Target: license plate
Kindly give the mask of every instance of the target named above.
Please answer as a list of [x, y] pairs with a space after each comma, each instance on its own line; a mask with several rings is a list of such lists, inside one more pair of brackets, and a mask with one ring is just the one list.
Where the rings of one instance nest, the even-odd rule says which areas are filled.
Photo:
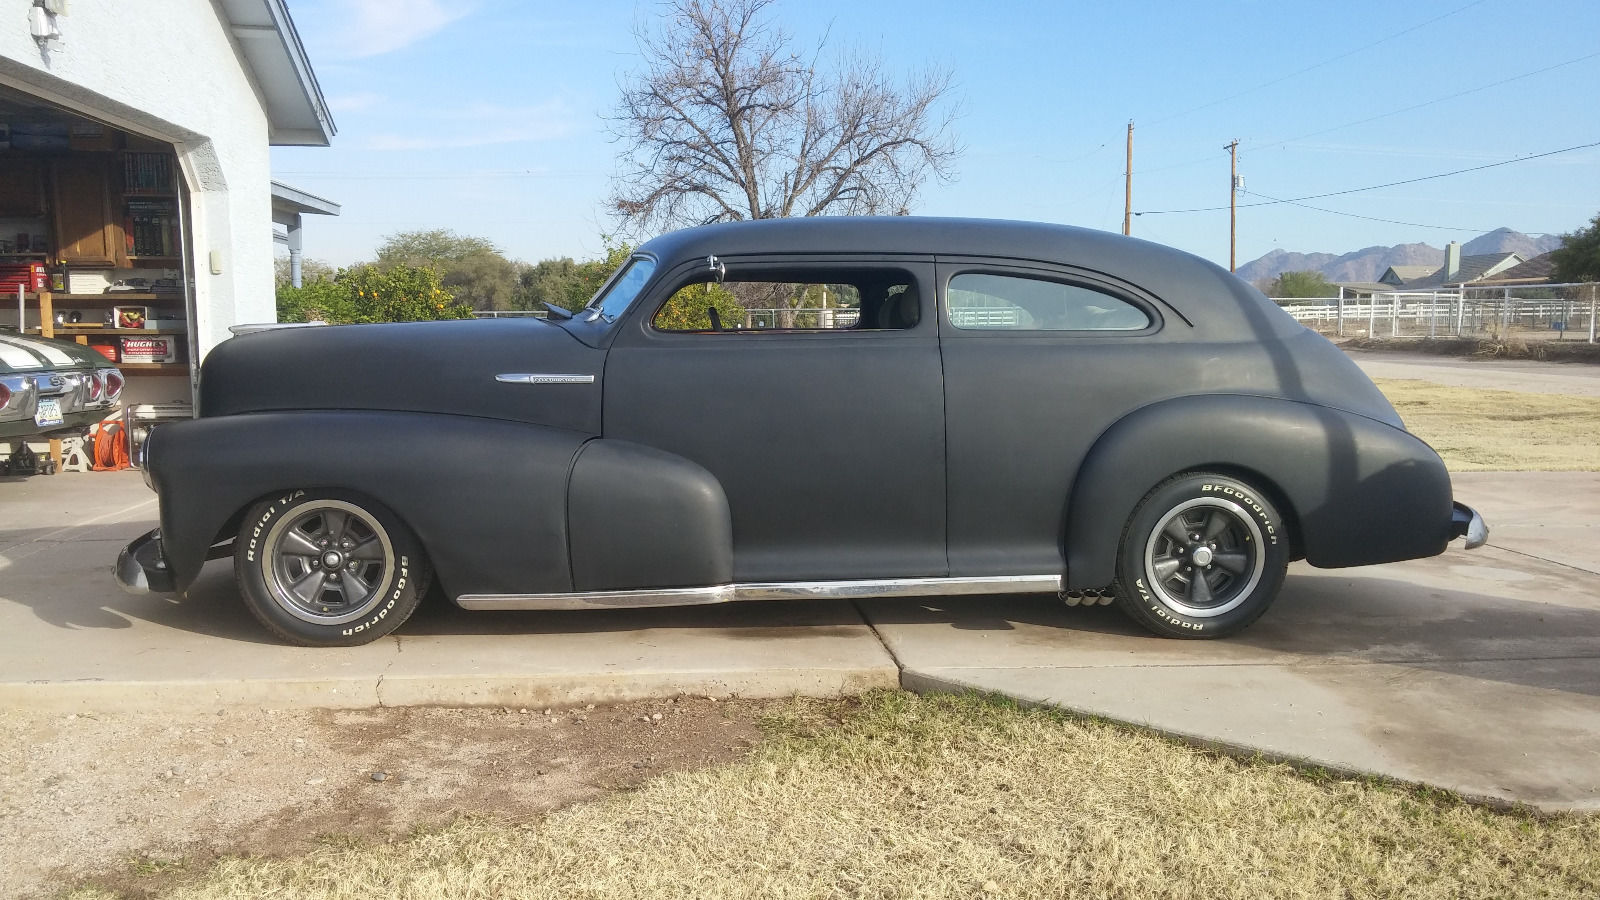
[[44, 427], [63, 424], [63, 420], [60, 398], [41, 398], [38, 402], [35, 419], [37, 426]]

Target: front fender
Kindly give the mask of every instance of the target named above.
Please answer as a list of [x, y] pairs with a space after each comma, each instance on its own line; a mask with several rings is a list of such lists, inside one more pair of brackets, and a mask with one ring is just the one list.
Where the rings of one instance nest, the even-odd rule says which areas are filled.
[[1314, 404], [1254, 396], [1226, 394], [1178, 398], [1146, 406], [1115, 422], [1093, 445], [1077, 475], [1069, 503], [1065, 533], [1068, 588], [1089, 589], [1112, 583], [1122, 530], [1142, 496], [1167, 477], [1184, 471], [1214, 469], [1239, 472], [1275, 492], [1298, 524], [1300, 544], [1309, 563], [1321, 567], [1355, 566], [1431, 556], [1443, 551], [1451, 536], [1452, 496], [1448, 474], [1437, 454], [1419, 439], [1401, 429], [1359, 415]]
[[152, 431], [148, 459], [153, 483], [160, 496], [163, 545], [179, 591], [194, 582], [214, 541], [232, 536], [218, 533], [248, 504], [280, 490], [330, 488], [361, 492], [390, 508], [408, 524], [425, 546], [437, 577], [450, 596], [472, 593], [556, 592], [572, 590], [566, 526], [566, 490], [575, 457], [589, 436], [551, 427], [461, 416], [372, 411], [246, 413], [167, 424]]

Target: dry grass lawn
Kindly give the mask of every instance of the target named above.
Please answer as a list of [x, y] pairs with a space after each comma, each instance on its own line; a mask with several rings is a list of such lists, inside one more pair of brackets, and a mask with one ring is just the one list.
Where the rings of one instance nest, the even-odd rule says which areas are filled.
[[1590, 897], [1600, 895], [1600, 819], [1501, 813], [1405, 788], [1307, 775], [1281, 765], [1243, 762], [1186, 747], [1128, 728], [972, 697], [929, 697], [884, 691], [851, 705], [798, 701], [772, 725], [772, 737], [745, 761], [708, 770], [662, 776], [637, 790], [566, 808], [526, 826], [467, 818], [446, 829], [372, 846], [333, 841], [307, 856], [278, 860], [228, 859], [169, 894], [187, 900], [230, 898], [515, 898], [1084, 897], [1126, 898], [1397, 897], [1419, 898]]
[[1452, 471], [1497, 470], [1600, 471], [1600, 399], [1583, 397], [1450, 387], [1420, 380], [1380, 378], [1376, 383], [1396, 407], [1408, 429], [1432, 445]]

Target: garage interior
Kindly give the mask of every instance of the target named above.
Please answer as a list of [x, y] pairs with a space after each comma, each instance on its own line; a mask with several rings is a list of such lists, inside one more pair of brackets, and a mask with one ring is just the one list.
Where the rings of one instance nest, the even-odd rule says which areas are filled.
[[189, 268], [188, 196], [173, 146], [98, 122], [0, 84], [0, 329], [78, 342], [114, 361], [127, 377], [122, 404], [131, 417], [182, 418], [192, 411], [195, 371], [193, 278]]

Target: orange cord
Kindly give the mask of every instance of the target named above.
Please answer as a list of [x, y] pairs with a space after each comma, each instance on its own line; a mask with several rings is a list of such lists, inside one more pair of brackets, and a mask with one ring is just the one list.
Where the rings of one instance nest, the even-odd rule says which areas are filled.
[[115, 471], [131, 468], [126, 431], [119, 414], [107, 418], [92, 426], [90, 432], [93, 438], [94, 456], [92, 471]]

